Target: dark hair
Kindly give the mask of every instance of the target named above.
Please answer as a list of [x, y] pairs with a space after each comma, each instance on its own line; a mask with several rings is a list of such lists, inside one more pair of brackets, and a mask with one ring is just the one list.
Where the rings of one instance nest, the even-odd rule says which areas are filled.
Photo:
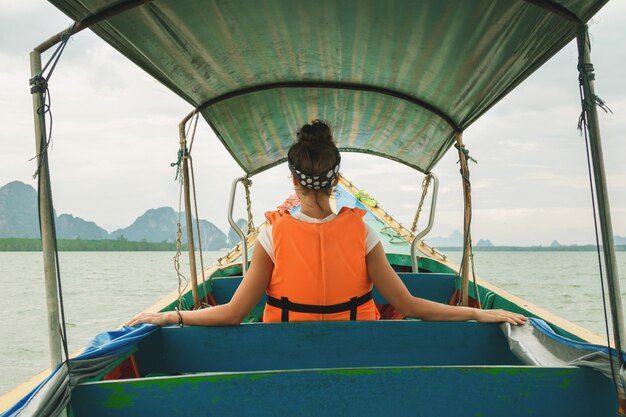
[[[317, 119], [308, 124], [303, 125], [297, 134], [298, 141], [289, 148], [288, 155], [288, 159], [293, 168], [301, 173], [311, 176], [319, 176], [326, 178], [327, 173], [334, 171], [333, 180], [336, 176], [338, 171], [338, 165], [341, 158], [338, 150], [334, 142], [330, 127], [326, 122]], [[332, 189], [331, 184], [328, 184], [325, 188]]]

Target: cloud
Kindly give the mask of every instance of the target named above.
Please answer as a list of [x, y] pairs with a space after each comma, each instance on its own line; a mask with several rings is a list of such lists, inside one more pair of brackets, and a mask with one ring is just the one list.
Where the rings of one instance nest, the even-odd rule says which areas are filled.
[[[179, 189], [169, 164], [175, 160], [178, 147], [178, 122], [191, 108], [87, 30], [72, 38], [51, 81], [54, 146], [50, 156], [56, 209], [95, 221], [109, 230], [125, 226], [150, 207], [178, 206]], [[463, 140], [479, 164], [470, 164], [473, 192], [475, 236], [487, 238], [498, 244], [548, 244], [551, 239], [582, 243], [590, 241], [590, 197], [587, 188], [584, 144], [575, 127], [580, 111], [576, 65], [576, 47], [572, 43], [466, 131]], [[70, 21], [46, 2], [10, 0], [0, 11], [0, 106], [0, 164], [0, 185], [16, 179], [31, 183], [36, 163], [27, 161], [35, 154], [29, 76], [28, 52], [38, 43], [67, 26]], [[626, 8], [622, 2], [609, 2], [591, 27], [594, 42], [592, 56], [596, 69], [598, 94], [607, 101], [615, 114], [601, 116], [604, 152], [616, 234], [626, 235], [626, 172], [622, 169], [626, 147], [622, 132], [626, 131], [626, 80], [623, 76], [626, 56], [622, 40], [626, 38]], [[411, 224], [421, 192], [422, 175], [401, 164], [380, 158], [346, 153], [342, 169], [349, 179], [375, 197], [405, 224]], [[243, 172], [201, 120], [193, 153], [201, 217], [208, 218], [226, 230], [226, 209], [232, 180]], [[440, 178], [438, 208], [433, 235], [446, 235], [463, 227], [463, 202], [456, 150], [452, 149], [433, 170]], [[284, 164], [253, 178], [253, 206], [255, 218], [259, 219], [292, 191]], [[242, 191], [237, 200], [236, 216], [246, 215]]]
[[561, 244], [582, 243], [590, 243], [594, 242], [593, 229], [593, 222], [590, 209], [563, 207], [540, 208], [532, 207], [520, 207], [516, 208], [492, 208], [486, 209], [478, 208], [473, 211], [472, 223], [473, 227], [473, 235], [491, 239], [495, 245], [547, 245], [553, 240], [558, 240]]
[[0, 12], [0, 51], [27, 56], [31, 50], [45, 40], [68, 27], [72, 23], [70, 19], [63, 15], [49, 3], [32, 0], [4, 0]]

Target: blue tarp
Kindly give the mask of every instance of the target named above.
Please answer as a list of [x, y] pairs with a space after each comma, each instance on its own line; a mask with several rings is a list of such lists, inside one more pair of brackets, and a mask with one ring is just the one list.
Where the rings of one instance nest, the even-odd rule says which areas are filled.
[[157, 330], [159, 326], [147, 324], [142, 324], [135, 327], [123, 327], [119, 329], [99, 334], [91, 341], [79, 355], [60, 365], [44, 380], [12, 407], [3, 413], [0, 417], [55, 416], [68, 404], [72, 387], [90, 377], [101, 373], [118, 357], [134, 348], [143, 339]]
[[[593, 368], [611, 379], [618, 379], [620, 384], [626, 385], [626, 373], [619, 368], [619, 362], [616, 358], [618, 354], [616, 350], [607, 346], [572, 340], [563, 336], [556, 334], [546, 322], [540, 319], [530, 318], [527, 324], [520, 326], [513, 326], [504, 322], [501, 327], [507, 338], [510, 349], [521, 362], [527, 365], [545, 367], [579, 366]], [[622, 352], [623, 357], [626, 361], [626, 355]]]
[[134, 347], [147, 336], [159, 328], [159, 326], [150, 324], [143, 324], [133, 327], [124, 326], [120, 329], [102, 333], [96, 336], [88, 343], [83, 351], [76, 357], [70, 360], [72, 361], [81, 360], [113, 355], [119, 355], [128, 351]]
[[[555, 333], [553, 329], [543, 320], [535, 318], [530, 318], [529, 320], [534, 327], [546, 336], [555, 341], [565, 346], [580, 350], [591, 352], [601, 352], [608, 355], [609, 351], [608, 346], [587, 343], [573, 340]], [[615, 357], [617, 356], [617, 350], [611, 347], [611, 355]], [[624, 360], [626, 361], [626, 354], [623, 353]]]

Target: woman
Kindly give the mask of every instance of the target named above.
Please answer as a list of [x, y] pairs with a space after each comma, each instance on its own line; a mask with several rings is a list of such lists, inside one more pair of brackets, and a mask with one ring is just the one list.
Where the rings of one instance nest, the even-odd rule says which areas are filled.
[[433, 321], [452, 321], [507, 322], [514, 325], [522, 324], [527, 320], [524, 316], [504, 310], [485, 310], [440, 304], [412, 296], [388, 262], [378, 236], [362, 221], [363, 209], [344, 209], [338, 214], [333, 213], [330, 206], [330, 195], [338, 180], [340, 155], [334, 143], [329, 125], [317, 119], [310, 124], [305, 124], [298, 133], [298, 141], [288, 151], [288, 163], [294, 188], [301, 202], [301, 210], [293, 215], [286, 212], [273, 212], [265, 214], [272, 225], [262, 231], [254, 248], [250, 267], [230, 303], [202, 310], [140, 314], [131, 322], [131, 326], [140, 323], [202, 325], [237, 325], [253, 309], [265, 290], [268, 296], [263, 322], [329, 320], [377, 320], [379, 315], [371, 296], [373, 284], [388, 302], [403, 316]]

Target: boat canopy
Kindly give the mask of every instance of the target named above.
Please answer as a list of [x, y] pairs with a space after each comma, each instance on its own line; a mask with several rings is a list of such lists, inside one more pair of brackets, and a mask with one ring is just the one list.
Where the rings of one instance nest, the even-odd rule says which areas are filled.
[[50, 0], [76, 22], [96, 21], [91, 30], [198, 110], [245, 172], [254, 175], [283, 161], [300, 125], [316, 118], [330, 122], [339, 150], [377, 154], [428, 173], [452, 145], [456, 134], [464, 130], [575, 37], [581, 25], [590, 19], [608, 0], [484, 0], [461, 1], [445, 0], [326, 0], [314, 1], [196, 0], [172, 1]]

